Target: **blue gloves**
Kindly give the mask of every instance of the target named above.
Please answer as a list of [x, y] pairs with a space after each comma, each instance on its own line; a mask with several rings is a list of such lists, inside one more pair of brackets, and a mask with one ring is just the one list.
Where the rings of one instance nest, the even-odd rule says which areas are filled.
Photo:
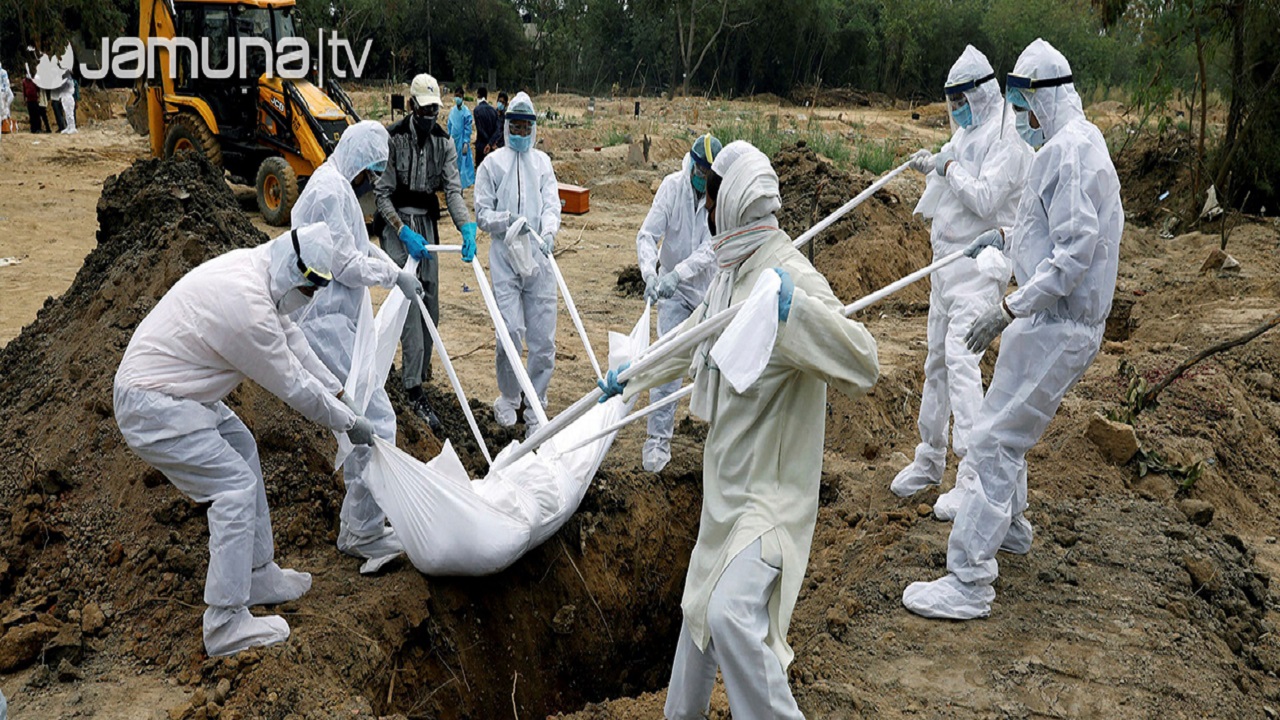
[[658, 298], [665, 299], [673, 297], [678, 287], [680, 280], [679, 275], [674, 271], [670, 271], [661, 276], [656, 284], [655, 293]]
[[994, 247], [998, 250], [1004, 250], [1004, 235], [997, 229], [991, 229], [980, 234], [964, 251], [965, 256], [972, 258], [976, 258], [984, 248], [989, 246]]
[[597, 401], [602, 404], [612, 397], [622, 394], [627, 383], [618, 379], [618, 375], [629, 368], [630, 362], [625, 363], [616, 370], [609, 370], [604, 380], [598, 380], [597, 385], [604, 395]]
[[780, 322], [785, 322], [788, 318], [791, 307], [795, 285], [788, 272], [780, 268], [772, 268], [778, 274], [781, 281], [781, 287], [779, 288], [778, 311], [778, 318]]
[[405, 245], [408, 252], [414, 259], [421, 260], [426, 256], [426, 240], [422, 235], [405, 224], [400, 229], [398, 235], [400, 240]]
[[470, 263], [475, 257], [477, 250], [476, 240], [477, 234], [477, 224], [474, 222], [468, 222], [462, 226], [460, 230], [463, 238], [462, 253], [461, 253], [463, 262]]
[[949, 150], [945, 150], [934, 156], [935, 172], [940, 176], [945, 176], [947, 163], [954, 161], [955, 159], [954, 153]]
[[974, 323], [965, 336], [966, 347], [975, 354], [982, 354], [994, 340], [1011, 323], [1014, 318], [1007, 310], [1003, 300], [999, 303], [992, 306], [981, 315]]
[[546, 233], [542, 235], [542, 240], [539, 247], [544, 256], [549, 257], [551, 256], [554, 250], [554, 234], [550, 233]]

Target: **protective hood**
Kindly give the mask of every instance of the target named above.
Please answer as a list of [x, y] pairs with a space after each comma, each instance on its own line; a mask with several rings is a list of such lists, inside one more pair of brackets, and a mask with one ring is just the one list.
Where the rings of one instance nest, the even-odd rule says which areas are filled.
[[779, 180], [767, 156], [746, 141], [734, 141], [725, 147], [712, 165], [713, 171], [722, 178], [715, 205], [717, 233], [721, 235], [733, 232], [769, 217], [781, 207]]
[[[271, 298], [276, 304], [292, 289], [309, 285], [298, 266], [298, 256], [293, 250], [292, 234], [291, 230], [270, 241], [270, 267], [269, 286]], [[334, 242], [326, 223], [316, 222], [297, 229], [299, 247], [303, 263], [314, 270], [331, 275]]]
[[351, 126], [342, 134], [338, 144], [333, 153], [327, 161], [349, 182], [363, 170], [376, 163], [386, 164], [389, 156], [389, 134], [385, 127], [375, 121], [363, 121]]
[[504, 119], [504, 140], [507, 147], [511, 147], [510, 123], [514, 120], [527, 119], [534, 123], [530, 138], [529, 148], [537, 148], [537, 134], [536, 111], [531, 99], [524, 91], [515, 94], [505, 112]]
[[1001, 117], [1003, 110], [1003, 99], [998, 81], [994, 77], [994, 71], [987, 57], [980, 51], [968, 44], [961, 55], [951, 68], [948, 74], [945, 87], [951, 87], [991, 77], [991, 79], [963, 92], [970, 105], [975, 126]]
[[[1082, 103], [1072, 82], [1061, 86], [1038, 88], [1029, 99], [1031, 108], [1044, 131], [1046, 139], [1050, 139], [1071, 120], [1083, 117]], [[1021, 53], [1012, 74], [1037, 79], [1048, 79], [1064, 77], [1073, 74], [1066, 58], [1049, 43], [1041, 39], [1036, 39]]]

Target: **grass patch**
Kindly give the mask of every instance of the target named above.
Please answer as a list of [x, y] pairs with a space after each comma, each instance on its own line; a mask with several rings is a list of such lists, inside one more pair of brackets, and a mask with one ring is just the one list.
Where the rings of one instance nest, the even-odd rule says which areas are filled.
[[721, 123], [713, 126], [711, 132], [725, 145], [736, 140], [748, 141], [771, 158], [783, 146], [803, 141], [818, 153], [830, 159], [841, 169], [847, 169], [855, 159], [855, 150], [847, 139], [838, 134], [822, 131], [816, 123], [810, 123], [806, 130], [795, 127], [779, 128], [776, 121], [771, 122], [757, 117]]
[[611, 128], [603, 141], [605, 147], [609, 147], [631, 143], [631, 138], [630, 134], [617, 128]]
[[896, 145], [887, 140], [872, 140], [864, 138], [856, 143], [853, 161], [856, 166], [874, 174], [879, 175], [884, 173], [900, 164], [897, 154]]

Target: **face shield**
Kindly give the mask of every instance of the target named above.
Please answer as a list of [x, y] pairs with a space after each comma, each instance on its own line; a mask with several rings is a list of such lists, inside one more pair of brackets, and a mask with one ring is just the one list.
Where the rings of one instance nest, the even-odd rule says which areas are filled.
[[508, 112], [505, 121], [506, 144], [514, 151], [520, 153], [528, 152], [536, 143], [536, 116], [531, 114]]
[[[1063, 86], [1074, 82], [1070, 74], [1056, 78], [1040, 79], [1009, 73], [1006, 82], [1006, 108], [1015, 113], [1015, 125], [1020, 136], [1034, 148], [1038, 148], [1044, 144], [1046, 138], [1043, 126], [1031, 127], [1030, 116], [1033, 111], [1032, 104], [1038, 89]], [[1041, 121], [1037, 117], [1037, 125]]]
[[958, 129], [971, 127], [974, 123], [974, 117], [969, 94], [980, 85], [995, 80], [996, 74], [992, 73], [983, 77], [946, 86], [944, 88], [950, 125], [953, 135]]

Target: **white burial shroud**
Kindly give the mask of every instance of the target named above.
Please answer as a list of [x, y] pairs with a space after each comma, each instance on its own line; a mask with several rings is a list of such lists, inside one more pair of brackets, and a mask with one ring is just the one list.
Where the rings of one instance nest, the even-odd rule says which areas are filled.
[[[478, 576], [499, 572], [554, 534], [577, 509], [616, 435], [616, 431], [575, 449], [570, 449], [626, 415], [632, 405], [615, 396], [587, 412], [538, 448], [505, 467], [473, 481], [448, 440], [439, 455], [425, 464], [382, 438], [376, 438], [366, 479], [369, 489], [395, 529], [413, 566], [426, 575]], [[400, 290], [393, 290], [374, 319], [367, 293], [358, 325], [350, 373], [345, 388], [360, 408], [366, 408], [374, 390], [385, 383], [409, 306]], [[647, 312], [628, 335], [610, 332], [609, 367], [615, 369], [639, 356], [649, 346], [650, 324]], [[338, 461], [339, 465], [352, 447], [340, 433]], [[495, 463], [520, 445], [515, 441], [495, 458]]]

